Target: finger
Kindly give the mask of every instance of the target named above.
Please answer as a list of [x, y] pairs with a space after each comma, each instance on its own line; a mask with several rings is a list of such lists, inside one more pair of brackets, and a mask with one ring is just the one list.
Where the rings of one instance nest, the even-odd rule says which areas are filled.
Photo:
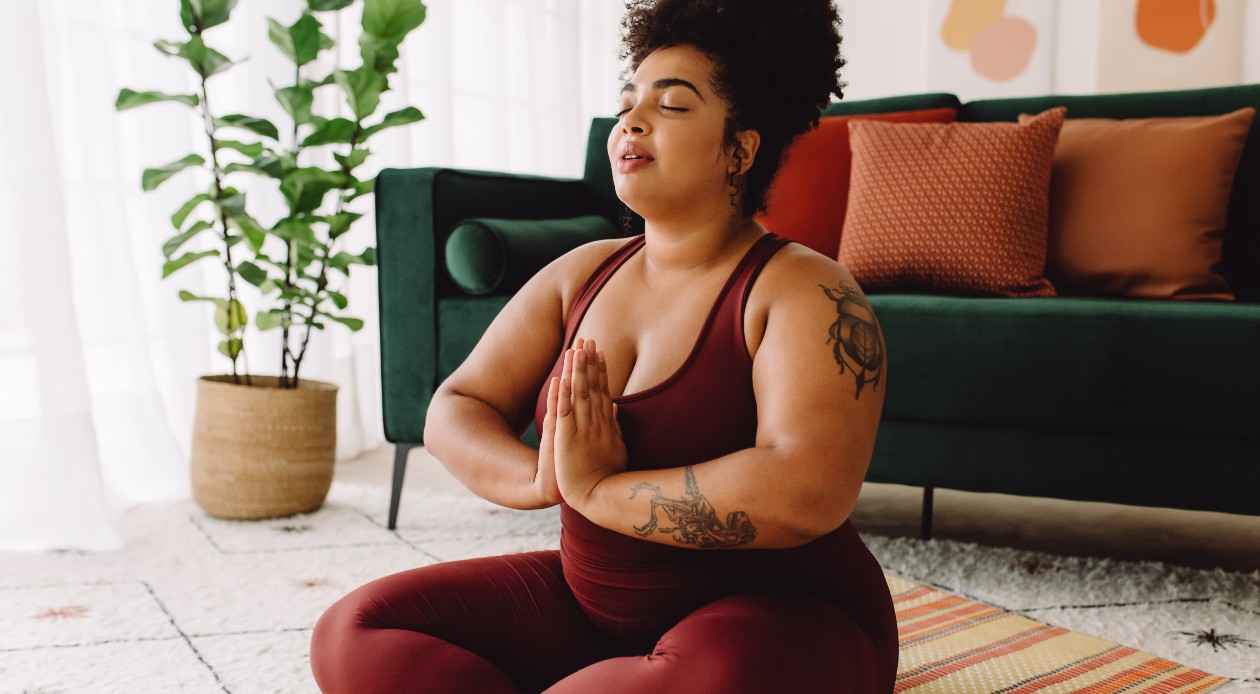
[[608, 372], [606, 356], [603, 351], [597, 352], [599, 387], [601, 393], [606, 397], [602, 398], [603, 410], [602, 414], [606, 418], [611, 418], [614, 406], [608, 384]]
[[565, 352], [557, 395], [558, 401], [556, 411], [558, 417], [567, 417], [573, 413], [571, 393], [572, 388], [571, 379], [572, 365], [575, 358], [575, 351], [571, 349]]
[[574, 412], [578, 420], [584, 423], [589, 421], [591, 408], [589, 381], [587, 374], [587, 363], [588, 359], [586, 349], [576, 351], [572, 365], [572, 399]]
[[546, 413], [543, 422], [543, 440], [545, 441], [549, 438], [554, 435], [555, 423], [558, 401], [560, 385], [560, 379], [557, 377], [552, 377], [549, 381], [546, 409]]
[[616, 431], [619, 437], [622, 437], [622, 432], [619, 419], [619, 406], [617, 403], [613, 403], [612, 408], [612, 418], [613, 422], [616, 427]]
[[600, 388], [600, 384], [598, 358], [597, 348], [594, 340], [588, 340], [586, 343], [586, 367], [588, 383], [592, 391], [598, 392]]

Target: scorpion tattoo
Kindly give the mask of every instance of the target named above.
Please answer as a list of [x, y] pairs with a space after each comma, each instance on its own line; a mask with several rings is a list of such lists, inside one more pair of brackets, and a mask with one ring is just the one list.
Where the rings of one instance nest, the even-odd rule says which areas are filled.
[[[704, 548], [722, 548], [743, 545], [755, 539], [757, 533], [746, 512], [736, 511], [729, 513], [724, 524], [719, 520], [713, 507], [699, 491], [692, 467], [688, 465], [685, 469], [685, 495], [682, 501], [664, 498], [659, 487], [646, 483], [641, 483], [632, 487], [630, 498], [634, 499], [639, 491], [646, 489], [652, 492], [650, 520], [642, 526], [635, 526], [635, 532], [643, 538], [655, 532], [671, 534], [676, 542]], [[672, 527], [658, 527], [658, 513], [661, 509], [676, 526]]]
[[874, 388], [878, 383], [882, 374], [884, 355], [882, 335], [876, 318], [868, 302], [854, 286], [846, 282], [833, 289], [823, 285], [819, 285], [827, 297], [836, 304], [837, 319], [829, 328], [827, 344], [831, 346], [841, 374], [850, 371], [854, 374], [857, 384], [855, 399], [859, 398], [864, 386], [869, 382]]

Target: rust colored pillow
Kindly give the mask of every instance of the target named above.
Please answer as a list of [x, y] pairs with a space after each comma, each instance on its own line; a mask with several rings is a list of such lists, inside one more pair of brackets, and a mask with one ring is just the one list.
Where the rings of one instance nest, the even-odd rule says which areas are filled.
[[1058, 142], [1052, 177], [1046, 275], [1065, 293], [1157, 298], [1234, 300], [1234, 296], [1217, 270], [1221, 261], [1224, 229], [1235, 172], [1256, 111], [1251, 107], [1220, 116], [1135, 119], [1070, 119], [1065, 122]]
[[901, 122], [953, 122], [956, 118], [956, 108], [941, 108], [925, 110], [848, 116], [830, 116], [821, 118], [818, 127], [800, 136], [785, 154], [783, 162], [767, 196], [768, 211], [756, 219], [772, 232], [793, 240], [831, 258], [836, 257], [847, 207], [851, 160], [848, 123], [855, 119]]
[[1056, 296], [1055, 288], [1044, 276], [1050, 176], [1057, 138], [1067, 110], [1060, 107], [1045, 111], [1023, 124], [1000, 122], [933, 124], [897, 124], [860, 121], [850, 122], [853, 163], [845, 230], [838, 257], [867, 291], [914, 291], [979, 296], [1022, 297]]

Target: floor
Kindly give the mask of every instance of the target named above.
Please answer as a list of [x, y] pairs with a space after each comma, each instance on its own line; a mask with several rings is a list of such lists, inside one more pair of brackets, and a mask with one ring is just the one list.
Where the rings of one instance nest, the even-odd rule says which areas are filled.
[[[1260, 517], [1036, 498], [937, 490], [934, 497], [933, 536], [939, 538], [1081, 556], [1106, 556], [1123, 559], [1160, 561], [1184, 566], [1235, 571], [1260, 571]], [[866, 484], [851, 519], [862, 532], [891, 536], [917, 536], [920, 531], [921, 489], [896, 485]], [[382, 487], [381, 505], [388, 506], [394, 446], [386, 445], [336, 465], [335, 481]], [[415, 449], [410, 453], [405, 486], [436, 491], [460, 489], [459, 483], [424, 449]]]

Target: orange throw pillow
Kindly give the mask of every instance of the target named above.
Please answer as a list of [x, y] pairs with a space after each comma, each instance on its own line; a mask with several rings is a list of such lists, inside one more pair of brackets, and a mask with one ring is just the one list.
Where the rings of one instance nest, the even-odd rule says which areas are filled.
[[1133, 119], [1070, 119], [1064, 124], [1057, 148], [1052, 177], [1046, 274], [1060, 290], [1068, 293], [1156, 298], [1234, 300], [1234, 296], [1217, 270], [1222, 258], [1222, 243], [1235, 172], [1256, 111], [1246, 108], [1222, 116]]
[[861, 121], [850, 122], [853, 162], [849, 202], [839, 259], [867, 291], [916, 291], [977, 296], [1022, 297], [1056, 296], [1054, 286], [1044, 277], [1049, 189], [1055, 146], [1067, 109], [1060, 107], [1045, 111], [1023, 124], [999, 122], [937, 124], [896, 124]]
[[767, 212], [757, 216], [757, 220], [772, 232], [800, 243], [830, 258], [836, 257], [847, 207], [850, 174], [849, 121], [859, 119], [899, 122], [953, 122], [956, 118], [956, 108], [940, 108], [927, 110], [845, 116], [821, 117], [818, 127], [800, 136], [787, 151], [767, 197], [768, 205]]

